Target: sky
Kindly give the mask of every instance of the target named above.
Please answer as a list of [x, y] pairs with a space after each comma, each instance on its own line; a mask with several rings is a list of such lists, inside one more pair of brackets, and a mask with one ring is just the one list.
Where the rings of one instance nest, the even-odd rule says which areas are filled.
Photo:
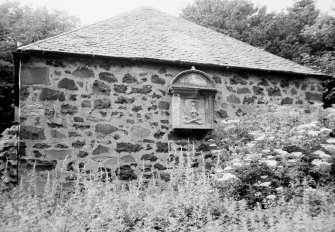
[[[81, 21], [83, 25], [91, 24], [114, 16], [142, 6], [149, 6], [171, 14], [177, 16], [178, 16], [182, 8], [186, 6], [188, 3], [192, 3], [195, 0], [19, 0], [20, 3], [24, 5], [28, 4], [34, 7], [38, 7], [45, 6], [49, 9], [57, 9], [66, 11], [69, 15], [77, 16]], [[290, 6], [292, 6], [295, 0], [249, 0], [259, 6], [266, 5], [269, 12], [270, 11], [280, 11], [285, 9]], [[330, 11], [331, 8], [335, 8], [335, 0], [317, 0], [317, 7], [322, 11]], [[1, 4], [7, 0], [0, 0]]]

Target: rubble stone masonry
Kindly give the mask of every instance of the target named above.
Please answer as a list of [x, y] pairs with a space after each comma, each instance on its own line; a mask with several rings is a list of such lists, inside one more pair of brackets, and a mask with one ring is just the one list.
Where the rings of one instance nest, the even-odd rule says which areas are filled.
[[[192, 67], [119, 62], [111, 60], [75, 58], [52, 58], [34, 57], [21, 61], [20, 78], [20, 130], [21, 144], [25, 151], [22, 157], [24, 167], [32, 167], [35, 162], [36, 169], [40, 171], [41, 181], [45, 180], [46, 172], [65, 165], [66, 171], [75, 171], [78, 167], [93, 171], [103, 168], [125, 180], [136, 179], [141, 170], [149, 177], [155, 172], [165, 178], [166, 161], [169, 157], [168, 150], [178, 148], [180, 141], [187, 141], [188, 136], [193, 141], [192, 135], [177, 134], [171, 130], [170, 115], [170, 103], [171, 97], [168, 92], [169, 81], [179, 73]], [[215, 82], [218, 92], [215, 98], [215, 123], [225, 118], [245, 114], [257, 109], [261, 109], [269, 103], [302, 107], [309, 105], [311, 101], [322, 101], [322, 83], [320, 79], [309, 77], [298, 77], [260, 72], [234, 71], [226, 68], [213, 69], [194, 67], [210, 75]], [[196, 144], [197, 151], [206, 150], [203, 140], [197, 139]]]

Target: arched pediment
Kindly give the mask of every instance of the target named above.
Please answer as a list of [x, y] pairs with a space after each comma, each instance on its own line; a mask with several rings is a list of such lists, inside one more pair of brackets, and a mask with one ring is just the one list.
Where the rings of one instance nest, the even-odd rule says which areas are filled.
[[210, 77], [209, 75], [202, 71], [198, 70], [196, 70], [193, 66], [191, 70], [186, 70], [180, 73], [173, 78], [170, 83], [170, 90], [181, 89], [195, 89], [202, 90], [200, 89], [207, 90], [211, 90], [216, 92], [215, 83]]

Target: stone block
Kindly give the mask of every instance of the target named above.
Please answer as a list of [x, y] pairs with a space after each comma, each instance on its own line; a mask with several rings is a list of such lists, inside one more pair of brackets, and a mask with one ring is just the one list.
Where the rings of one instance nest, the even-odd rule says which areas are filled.
[[236, 104], [240, 104], [241, 102], [239, 98], [240, 97], [235, 96], [237, 95], [232, 94], [228, 96], [227, 99], [228, 102]]
[[93, 70], [85, 67], [78, 67], [72, 74], [73, 76], [83, 78], [87, 78], [94, 77], [94, 73]]
[[170, 103], [165, 101], [160, 101], [158, 106], [160, 110], [169, 110], [170, 106]]
[[237, 88], [237, 94], [247, 94], [251, 93], [251, 90], [249, 88], [243, 87], [245, 88]]
[[84, 108], [90, 108], [91, 106], [91, 102], [88, 100], [84, 100], [83, 102], [82, 100], [81, 107]]
[[58, 90], [48, 89], [49, 88], [44, 88], [41, 93], [40, 96], [40, 100], [43, 101], [56, 101], [54, 100], [64, 101], [65, 99], [64, 93]]
[[65, 115], [66, 114], [72, 115], [78, 113], [78, 108], [75, 106], [68, 104], [63, 104], [61, 107], [61, 113]]
[[137, 179], [137, 176], [134, 171], [131, 167], [130, 165], [124, 165], [122, 166], [115, 171], [116, 177], [117, 175], [119, 179], [122, 180], [128, 181], [132, 180]]
[[68, 78], [63, 78], [63, 79], [59, 81], [58, 86], [58, 88], [61, 88], [69, 90], [78, 90], [78, 88], [75, 83], [74, 80], [72, 80]]
[[168, 151], [168, 143], [161, 142], [157, 142], [156, 145], [156, 152], [162, 152], [167, 153]]
[[106, 98], [104, 99], [96, 99], [94, 102], [94, 108], [97, 109], [106, 109], [110, 108], [111, 104], [111, 100]]
[[155, 153], [149, 153], [151, 154], [146, 154], [141, 157], [141, 160], [148, 160], [152, 162], [155, 162], [158, 158], [153, 154]]
[[118, 129], [118, 128], [113, 126], [109, 124], [97, 124], [95, 127], [95, 132], [100, 133], [107, 135], [112, 133], [119, 130]]
[[127, 73], [128, 74], [125, 74], [122, 80], [123, 83], [127, 83], [130, 84], [134, 83], [138, 83], [137, 79], [133, 76], [131, 74]]
[[116, 83], [114, 86], [114, 91], [120, 93], [126, 93], [127, 89], [127, 86], [123, 84], [117, 85]]
[[317, 101], [322, 101], [323, 97], [321, 93], [316, 93], [306, 92], [306, 100]]
[[46, 150], [45, 153], [47, 159], [50, 160], [64, 160], [66, 156], [71, 156], [71, 150]]
[[21, 69], [20, 74], [20, 84], [23, 85], [50, 85], [49, 74], [48, 68], [44, 67], [25, 67], [24, 65]]
[[127, 156], [123, 156], [121, 159], [122, 162], [129, 163], [136, 163], [136, 161], [134, 157], [130, 155], [125, 155]]
[[105, 153], [109, 153], [110, 149], [109, 151], [109, 148], [101, 145], [98, 145], [93, 151], [93, 155], [97, 155]]
[[54, 138], [58, 139], [67, 138], [65, 137], [67, 136], [62, 133], [56, 130], [51, 130], [50, 133], [51, 137]]
[[24, 125], [20, 126], [20, 137], [21, 139], [36, 140], [45, 140], [44, 130], [45, 129], [32, 126], [27, 126]]
[[104, 83], [100, 81], [96, 80], [93, 84], [93, 93], [96, 94], [100, 94], [109, 96], [111, 91], [111, 87], [110, 87]]
[[130, 130], [131, 136], [134, 139], [138, 141], [143, 140], [143, 139], [148, 137], [150, 134], [150, 130], [146, 128], [139, 126], [132, 126]]
[[152, 83], [156, 84], [165, 85], [166, 81], [158, 76], [159, 75], [152, 75], [151, 80]]
[[119, 152], [130, 152], [128, 153], [134, 152], [138, 152], [144, 148], [140, 145], [138, 144], [134, 144], [122, 142], [121, 143], [117, 143], [116, 151]]
[[99, 79], [105, 81], [109, 83], [113, 83], [118, 81], [116, 77], [111, 73], [107, 72], [100, 72], [99, 75]]
[[119, 96], [115, 102], [117, 104], [129, 104], [134, 102], [135, 100], [134, 98], [130, 98], [121, 96], [120, 97]]

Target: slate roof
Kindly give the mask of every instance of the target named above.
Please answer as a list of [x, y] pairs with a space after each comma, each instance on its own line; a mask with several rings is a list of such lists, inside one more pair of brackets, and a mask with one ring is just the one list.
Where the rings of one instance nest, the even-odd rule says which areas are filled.
[[145, 7], [141, 7], [134, 10], [88, 26], [69, 32], [24, 46], [19, 48], [17, 52], [31, 50], [80, 54], [91, 54], [110, 57], [148, 59], [173, 62], [182, 62], [191, 63], [195, 65], [208, 65], [274, 71], [312, 75], [324, 75], [322, 73], [274, 55], [222, 34], [190, 22], [184, 19], [175, 17], [155, 9]]

